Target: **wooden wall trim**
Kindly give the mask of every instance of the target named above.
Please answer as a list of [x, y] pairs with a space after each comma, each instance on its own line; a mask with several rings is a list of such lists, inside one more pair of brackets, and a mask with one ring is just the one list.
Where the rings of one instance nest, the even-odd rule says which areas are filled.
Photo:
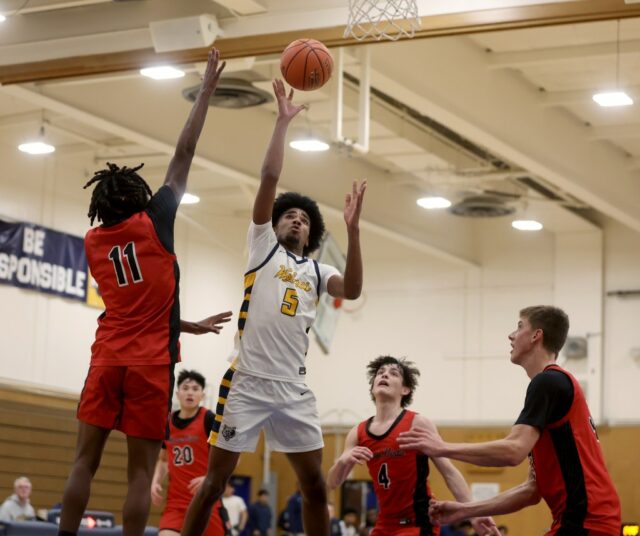
[[[574, 23], [608, 20], [640, 16], [640, 5], [626, 5], [623, 0], [585, 0], [478, 11], [422, 17], [422, 27], [415, 38], [423, 38], [525, 28]], [[0, 66], [0, 84], [14, 84], [80, 76], [95, 75], [134, 70], [156, 63], [186, 63], [206, 61], [208, 49], [196, 49], [158, 54], [152, 49], [130, 51], [65, 58], [46, 61]], [[279, 53], [293, 40], [310, 35], [331, 47], [359, 44], [353, 40], [343, 38], [344, 26], [320, 29], [295, 31], [217, 40], [216, 44], [225, 59]]]

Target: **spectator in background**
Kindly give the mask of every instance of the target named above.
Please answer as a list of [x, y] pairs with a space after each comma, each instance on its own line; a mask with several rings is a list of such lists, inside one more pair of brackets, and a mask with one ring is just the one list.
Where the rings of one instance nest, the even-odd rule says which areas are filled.
[[359, 532], [359, 536], [369, 536], [373, 530], [375, 526], [378, 514], [378, 510], [375, 508], [371, 508], [366, 511], [365, 522], [360, 528]]
[[341, 526], [342, 536], [358, 536], [358, 527], [359, 525], [358, 514], [356, 510], [350, 508], [346, 508], [343, 513], [342, 516]]
[[36, 519], [35, 511], [30, 502], [30, 497], [32, 490], [32, 486], [30, 481], [27, 477], [23, 476], [18, 478], [14, 482], [14, 493], [5, 500], [0, 507], [0, 521], [31, 521]]
[[302, 496], [298, 485], [298, 487], [295, 492], [288, 498], [285, 515], [288, 525], [288, 532], [289, 536], [304, 536], [304, 531], [302, 519]]
[[258, 493], [258, 500], [249, 507], [248, 516], [248, 532], [249, 536], [271, 536], [272, 512], [269, 503], [269, 494], [267, 490], [261, 489]]
[[332, 502], [328, 502], [329, 515], [330, 521], [330, 536], [342, 536], [342, 532], [339, 519], [335, 517], [335, 509]]
[[237, 536], [243, 531], [247, 523], [248, 517], [248, 513], [246, 503], [241, 497], [234, 494], [235, 488], [228, 482], [225, 489], [222, 499], [223, 505], [227, 511], [232, 528], [232, 535]]

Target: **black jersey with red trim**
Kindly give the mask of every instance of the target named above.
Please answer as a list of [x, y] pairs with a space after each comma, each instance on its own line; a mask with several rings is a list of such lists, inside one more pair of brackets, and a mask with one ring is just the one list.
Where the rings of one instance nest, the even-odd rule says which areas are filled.
[[429, 461], [427, 456], [415, 450], [401, 450], [397, 442], [398, 435], [411, 429], [415, 413], [408, 410], [403, 410], [388, 430], [382, 435], [375, 435], [369, 430], [373, 417], [360, 423], [357, 431], [358, 445], [369, 448], [374, 456], [367, 464], [379, 505], [379, 512], [376, 522], [376, 528], [390, 530], [405, 527], [421, 527], [420, 534], [426, 536], [439, 535], [439, 528], [431, 525], [428, 515], [428, 504], [432, 497], [428, 481], [429, 469]]
[[[552, 511], [553, 522], [550, 534], [585, 534], [589, 531], [605, 534], [619, 534], [621, 523], [621, 512], [619, 499], [607, 469], [593, 420], [589, 411], [584, 394], [577, 380], [567, 371], [556, 365], [550, 365], [533, 378], [527, 392], [525, 407], [516, 423], [536, 426], [542, 433], [534, 448], [531, 456], [540, 493]], [[558, 405], [566, 408], [560, 415], [557, 410]]]
[[211, 411], [201, 407], [191, 419], [180, 419], [179, 410], [172, 413], [169, 422], [169, 437], [164, 443], [167, 452], [169, 483], [167, 498], [167, 504], [174, 506], [188, 506], [194, 496], [189, 490], [189, 484], [194, 478], [206, 475], [207, 469], [209, 447], [207, 441], [215, 416]]
[[180, 360], [179, 349], [180, 316], [179, 305], [179, 269], [173, 249], [173, 229], [178, 202], [170, 187], [164, 185], [151, 199], [145, 209], [114, 225], [97, 227], [88, 231], [85, 238], [85, 249], [90, 270], [97, 283], [105, 305], [105, 311], [99, 318], [95, 341], [92, 347], [92, 365], [160, 365], [174, 363]]

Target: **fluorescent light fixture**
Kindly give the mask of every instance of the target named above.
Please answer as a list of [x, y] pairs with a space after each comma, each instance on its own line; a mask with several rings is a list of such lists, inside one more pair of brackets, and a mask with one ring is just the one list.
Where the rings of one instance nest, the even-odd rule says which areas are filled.
[[4, 15], [0, 14], [0, 23], [4, 22], [6, 19], [6, 17]]
[[47, 143], [40, 141], [34, 141], [21, 144], [17, 147], [21, 151], [33, 155], [49, 154], [55, 151], [55, 147]]
[[198, 196], [188, 193], [185, 192], [181, 200], [180, 204], [194, 204], [199, 203], [200, 199]]
[[610, 107], [627, 106], [633, 104], [633, 99], [623, 91], [610, 91], [608, 92], [602, 92], [594, 94], [592, 98], [596, 103], [603, 107]]
[[538, 231], [543, 229], [543, 225], [539, 222], [534, 220], [514, 220], [512, 223], [512, 227], [518, 230], [523, 231]]
[[290, 147], [299, 151], [306, 152], [320, 152], [328, 150], [331, 147], [325, 142], [317, 139], [313, 139], [300, 139], [291, 141], [289, 144]]
[[429, 197], [424, 197], [417, 200], [417, 204], [422, 208], [431, 210], [436, 209], [442, 209], [450, 207], [452, 203], [447, 199], [443, 197], [435, 196], [431, 196]]
[[140, 74], [147, 77], [151, 78], [155, 80], [162, 80], [180, 78], [185, 76], [185, 72], [179, 69], [169, 66], [158, 66], [154, 67], [144, 68], [140, 70]]

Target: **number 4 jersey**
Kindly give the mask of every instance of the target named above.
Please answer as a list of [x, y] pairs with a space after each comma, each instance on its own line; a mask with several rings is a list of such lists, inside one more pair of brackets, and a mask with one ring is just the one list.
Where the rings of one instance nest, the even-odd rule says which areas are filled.
[[164, 185], [151, 199], [145, 209], [114, 225], [97, 227], [88, 231], [85, 237], [85, 249], [90, 270], [97, 283], [105, 305], [105, 311], [99, 318], [95, 341], [92, 347], [92, 366], [122, 365], [164, 365], [179, 361], [179, 269], [173, 249], [173, 227], [178, 203], [172, 190]]
[[304, 257], [297, 257], [279, 244], [270, 222], [260, 225], [251, 223], [248, 234], [249, 260], [244, 282], [244, 299], [238, 319], [239, 357], [236, 363], [237, 370], [262, 378], [293, 382], [304, 383], [306, 374], [305, 359], [308, 346], [308, 332], [315, 318], [319, 295], [327, 289], [328, 280], [339, 273], [337, 269]]
[[370, 428], [373, 417], [360, 423], [358, 427], [358, 445], [369, 448], [374, 456], [367, 464], [379, 505], [379, 514], [377, 518], [374, 533], [389, 535], [399, 533], [406, 534], [400, 529], [414, 527], [421, 528], [414, 533], [426, 536], [438, 536], [439, 529], [431, 525], [428, 516], [428, 503], [432, 497], [428, 482], [429, 468], [428, 457], [414, 450], [401, 450], [397, 442], [398, 435], [411, 429], [415, 413], [404, 409], [392, 425], [384, 434], [378, 435], [371, 433]]

